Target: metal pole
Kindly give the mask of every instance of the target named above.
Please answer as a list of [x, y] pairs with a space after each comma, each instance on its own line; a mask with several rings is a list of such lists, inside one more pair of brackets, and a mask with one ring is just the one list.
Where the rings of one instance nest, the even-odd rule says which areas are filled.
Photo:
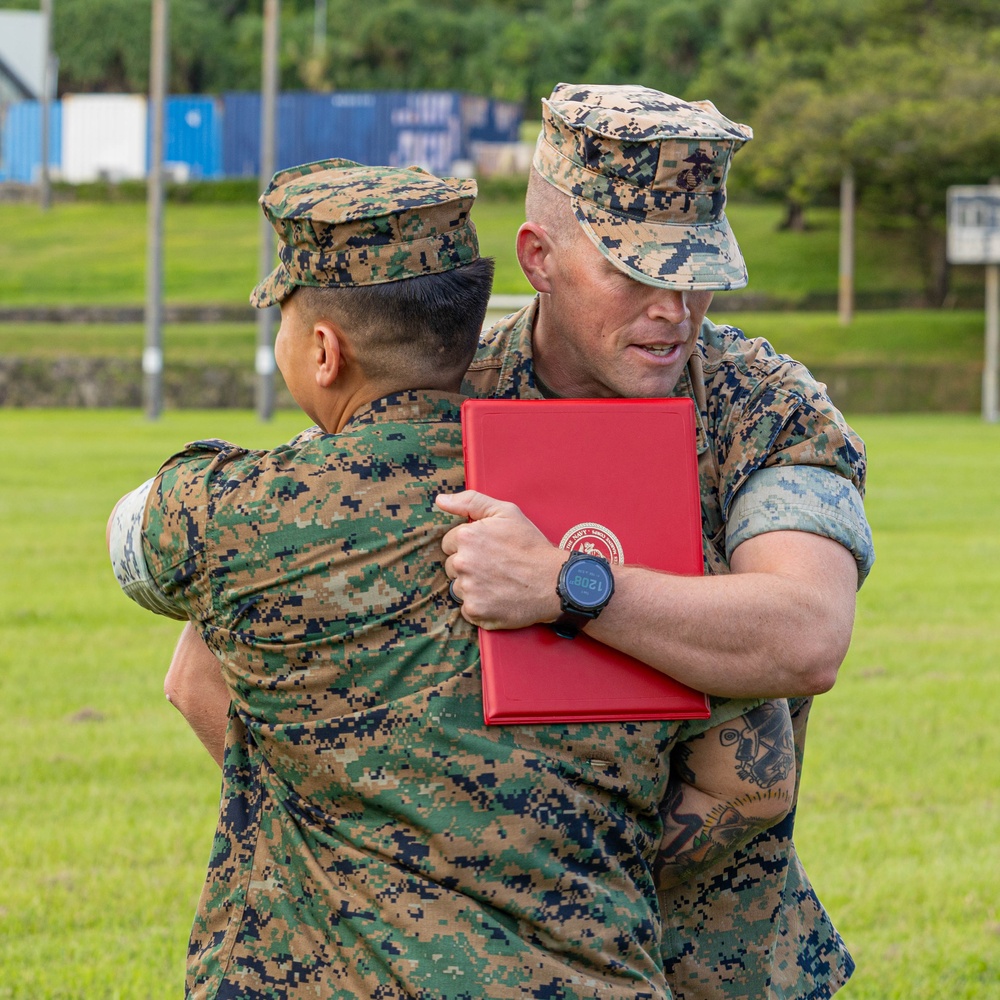
[[[278, 45], [280, 0], [264, 0], [264, 28], [263, 35], [260, 169], [260, 189], [265, 190], [275, 171], [275, 154], [276, 112], [278, 85]], [[258, 312], [255, 367], [257, 378], [257, 413], [261, 420], [270, 420], [274, 409], [274, 382], [275, 362], [273, 348], [274, 306]], [[259, 272], [262, 277], [273, 269], [275, 249], [273, 228], [262, 215], [260, 235], [260, 265]]]
[[50, 160], [49, 138], [50, 124], [50, 105], [53, 89], [53, 60], [51, 52], [52, 22], [52, 0], [41, 0], [40, 9], [43, 21], [43, 64], [42, 91], [40, 97], [41, 120], [40, 206], [43, 211], [48, 211], [51, 205]]
[[142, 361], [145, 413], [152, 420], [159, 418], [162, 408], [162, 382], [163, 360], [162, 337], [162, 297], [163, 165], [164, 102], [167, 84], [168, 40], [168, 14], [169, 0], [152, 0], [150, 80], [151, 138], [150, 161], [147, 188], [147, 256], [145, 316], [145, 344]]
[[986, 301], [985, 358], [983, 375], [982, 416], [985, 422], [998, 423], [998, 404], [1000, 400], [1000, 344], [1000, 264], [988, 264], [985, 269]]
[[840, 197], [840, 235], [839, 258], [838, 313], [841, 325], [849, 325], [853, 319], [854, 301], [855, 187], [853, 170], [847, 167], [842, 175]]
[[315, 0], [314, 15], [314, 28], [313, 47], [314, 55], [320, 56], [325, 52], [326, 48], [327, 16], [327, 4], [326, 0]]

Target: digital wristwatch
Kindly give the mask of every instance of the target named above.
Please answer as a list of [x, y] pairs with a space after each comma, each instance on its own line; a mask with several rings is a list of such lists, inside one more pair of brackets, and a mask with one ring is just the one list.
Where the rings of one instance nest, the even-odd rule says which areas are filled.
[[560, 571], [555, 589], [561, 601], [562, 615], [550, 624], [557, 634], [571, 640], [590, 621], [596, 618], [608, 603], [614, 592], [614, 579], [609, 561], [600, 556], [572, 551]]

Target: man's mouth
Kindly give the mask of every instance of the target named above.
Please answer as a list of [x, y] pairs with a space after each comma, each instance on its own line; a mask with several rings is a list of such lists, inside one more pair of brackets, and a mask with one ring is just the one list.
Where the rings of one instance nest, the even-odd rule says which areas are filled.
[[647, 352], [660, 357], [668, 356], [677, 350], [680, 345], [674, 344], [651, 344], [649, 345], [642, 345], [641, 349]]

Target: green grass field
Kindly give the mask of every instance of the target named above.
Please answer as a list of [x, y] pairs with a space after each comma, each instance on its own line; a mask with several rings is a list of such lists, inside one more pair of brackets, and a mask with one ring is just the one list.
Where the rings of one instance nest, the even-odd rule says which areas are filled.
[[[145, 296], [146, 210], [143, 203], [58, 202], [45, 214], [34, 204], [0, 204], [0, 303], [9, 306], [51, 304], [143, 304]], [[245, 303], [256, 280], [261, 215], [253, 201], [243, 204], [167, 204], [164, 214], [164, 295], [167, 302], [188, 304]], [[750, 290], [794, 301], [809, 293], [836, 293], [838, 282], [838, 223], [835, 209], [812, 209], [806, 232], [778, 231], [781, 205], [733, 203], [727, 210], [750, 268]], [[860, 220], [856, 251], [855, 284], [858, 292], [917, 292], [921, 282], [903, 231], [868, 230]], [[514, 257], [514, 237], [524, 214], [521, 201], [482, 198], [473, 210], [483, 252], [497, 259], [495, 291], [503, 295], [531, 292]], [[982, 268], [954, 268], [952, 286], [978, 294], [982, 286]]]
[[[718, 293], [711, 317], [742, 327], [751, 336], [762, 336], [826, 377], [848, 403], [868, 410], [882, 400], [886, 409], [976, 409], [985, 325], [982, 309], [906, 310], [859, 310], [846, 328], [832, 311], [765, 312], [741, 310], [731, 294]], [[57, 202], [46, 215], [35, 204], [0, 204], [0, 305], [11, 306], [142, 306], [145, 293], [145, 206], [141, 203]], [[247, 297], [256, 280], [260, 216], [251, 199], [247, 204], [167, 203], [165, 215], [165, 297], [168, 304], [246, 306], [245, 322], [165, 324], [163, 338], [166, 364], [211, 365], [242, 363], [250, 369], [255, 361], [256, 329]], [[837, 217], [832, 209], [812, 209], [806, 233], [779, 231], [781, 208], [775, 204], [736, 204], [729, 210], [752, 274], [750, 291], [793, 303], [812, 293], [831, 297], [837, 289]], [[67, 356], [109, 356], [139, 361], [145, 338], [144, 324], [46, 323], [13, 321], [0, 323], [0, 356], [55, 360]], [[856, 285], [860, 293], [914, 293], [920, 281], [902, 232], [862, 230], [858, 242]], [[531, 291], [514, 257], [514, 237], [523, 214], [520, 200], [485, 197], [474, 209], [484, 252], [496, 258], [495, 294], [518, 297]], [[955, 268], [953, 286], [975, 305], [982, 292], [982, 268]], [[894, 366], [881, 377], [843, 375], [843, 365], [866, 369], [883, 364]], [[922, 365], [915, 380], [897, 368]], [[503, 313], [490, 313], [490, 323]]]
[[[146, 209], [143, 203], [57, 203], [45, 214], [34, 204], [0, 204], [0, 303], [8, 306], [50, 304], [143, 304], [145, 296], [146, 240]], [[257, 276], [261, 217], [256, 203], [240, 204], [168, 204], [164, 212], [164, 300], [184, 304], [246, 303]], [[513, 240], [524, 206], [512, 201], [478, 204], [475, 209], [482, 252], [497, 258], [496, 291], [513, 294], [530, 291], [513, 254]]]
[[[118, 592], [104, 549], [104, 524], [115, 499], [149, 475], [180, 442], [211, 434], [263, 447], [287, 438], [306, 421], [288, 411], [266, 426], [249, 413], [173, 411], [154, 424], [132, 411], [0, 410], [4, 459], [0, 479], [0, 617], [8, 634], [0, 650], [0, 702], [7, 712], [0, 741], [0, 997], [21, 1000], [164, 1000], [181, 995], [186, 938], [209, 852], [218, 792], [217, 771], [162, 695], [162, 678], [179, 626], [139, 610]], [[853, 1000], [995, 1000], [1000, 979], [1000, 728], [991, 721], [1000, 628], [1000, 531], [994, 486], [1000, 478], [1000, 429], [968, 416], [859, 418], [871, 459], [868, 506], [878, 552], [877, 567], [861, 592], [855, 640], [837, 686], [814, 707], [796, 839], [810, 873], [859, 962], [860, 971], [840, 996]]]

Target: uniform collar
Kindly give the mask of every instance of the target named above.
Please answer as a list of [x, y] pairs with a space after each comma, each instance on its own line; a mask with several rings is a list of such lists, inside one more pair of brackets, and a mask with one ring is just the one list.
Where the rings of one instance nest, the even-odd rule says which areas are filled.
[[429, 420], [459, 421], [461, 404], [465, 397], [457, 393], [447, 393], [434, 390], [407, 390], [385, 396], [365, 404], [357, 409], [345, 425], [345, 429], [357, 424]]

